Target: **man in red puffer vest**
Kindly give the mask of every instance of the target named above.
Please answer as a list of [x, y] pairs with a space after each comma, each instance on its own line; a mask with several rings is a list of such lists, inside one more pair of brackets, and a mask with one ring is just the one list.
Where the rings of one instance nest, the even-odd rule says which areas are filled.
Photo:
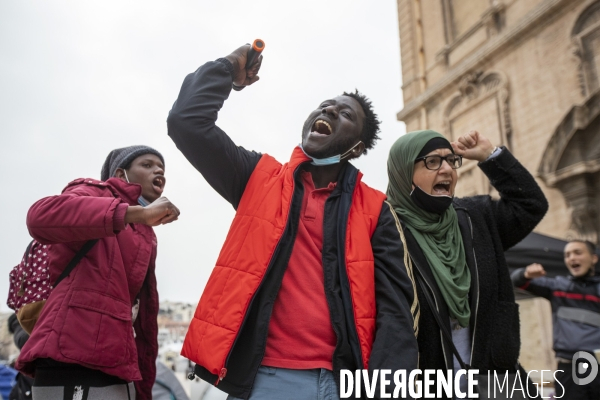
[[[362, 174], [348, 162], [371, 149], [378, 138], [379, 123], [368, 99], [358, 92], [348, 93], [323, 102], [307, 119], [302, 130], [302, 144], [293, 150], [290, 160], [283, 165], [270, 156], [239, 147], [215, 124], [218, 113], [234, 85], [243, 87], [256, 82], [261, 60], [247, 71], [245, 63], [249, 46], [242, 46], [225, 58], [206, 63], [184, 80], [180, 93], [168, 117], [169, 134], [180, 150], [217, 192], [233, 205], [237, 212], [212, 274], [204, 291], [184, 343], [182, 354], [196, 363], [195, 374], [230, 394], [230, 398], [257, 399], [301, 399], [320, 398], [319, 393], [332, 393], [336, 399], [340, 391], [340, 370], [374, 369], [411, 370], [417, 367], [416, 321], [418, 314], [412, 271], [407, 268], [394, 212], [385, 201], [385, 195], [361, 182]], [[387, 393], [395, 387], [392, 380]]]

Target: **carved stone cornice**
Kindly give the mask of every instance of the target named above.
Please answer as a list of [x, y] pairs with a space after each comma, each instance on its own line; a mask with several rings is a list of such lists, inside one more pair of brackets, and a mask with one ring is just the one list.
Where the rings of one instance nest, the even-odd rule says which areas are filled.
[[[600, 160], [591, 160], [587, 161], [582, 161], [555, 172], [546, 174], [543, 179], [547, 186], [552, 187], [556, 187], [560, 183], [577, 175], [592, 174], [596, 173], [600, 171]], [[576, 193], [571, 197], [576, 198], [583, 193]], [[583, 188], [578, 190], [584, 190]]]

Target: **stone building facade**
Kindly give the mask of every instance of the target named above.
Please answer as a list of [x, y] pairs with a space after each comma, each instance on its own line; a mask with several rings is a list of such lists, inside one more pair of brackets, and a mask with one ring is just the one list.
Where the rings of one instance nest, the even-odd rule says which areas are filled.
[[[535, 177], [546, 195], [550, 205], [549, 212], [535, 230], [540, 233], [564, 239], [585, 238], [599, 243], [600, 234], [600, 1], [584, 0], [397, 0], [401, 49], [404, 107], [398, 114], [398, 119], [405, 122], [408, 131], [428, 128], [438, 130], [452, 140], [472, 129], [479, 130], [496, 144], [507, 146]], [[542, 300], [522, 300], [521, 305], [523, 343], [521, 361], [527, 369], [551, 369], [555, 367], [552, 350], [550, 306]], [[458, 196], [481, 194], [498, 195], [473, 162], [466, 162], [459, 171]]]

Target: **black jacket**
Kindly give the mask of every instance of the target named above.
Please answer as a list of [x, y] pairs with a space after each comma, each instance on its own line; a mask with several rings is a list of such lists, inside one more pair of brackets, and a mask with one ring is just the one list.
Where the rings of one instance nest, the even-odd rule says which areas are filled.
[[554, 350], [557, 357], [571, 359], [576, 351], [586, 351], [592, 354], [594, 350], [600, 349], [600, 327], [598, 323], [600, 319], [600, 276], [588, 276], [580, 278], [574, 278], [570, 276], [559, 276], [555, 278], [542, 277], [529, 280], [524, 277], [525, 268], [521, 268], [514, 271], [511, 277], [516, 286], [538, 296], [544, 297], [550, 301], [552, 309]]
[[[484, 374], [489, 370], [514, 372], [520, 349], [520, 334], [518, 306], [515, 302], [512, 285], [503, 252], [520, 241], [531, 232], [547, 211], [548, 205], [544, 195], [532, 176], [513, 156], [506, 148], [498, 156], [480, 163], [480, 167], [500, 194], [501, 200], [494, 200], [489, 196], [478, 196], [456, 199], [453, 203], [457, 215], [471, 277], [469, 297], [471, 313], [470, 324], [472, 339], [471, 366]], [[419, 303], [421, 308], [418, 338], [420, 356], [419, 369], [453, 369], [452, 350], [442, 336], [431, 309], [425, 300], [421, 285], [417, 285]], [[404, 228], [408, 249], [414, 265], [416, 279], [424, 279], [425, 287], [433, 294], [443, 321], [448, 321], [447, 327], [450, 332], [449, 313], [426, 259], [410, 230]]]
[[[221, 59], [206, 64], [185, 78], [178, 98], [168, 117], [169, 134], [180, 150], [215, 190], [236, 208], [252, 173], [262, 155], [235, 145], [225, 133], [215, 125], [218, 112], [231, 91], [232, 67], [228, 61]], [[369, 369], [411, 370], [417, 366], [417, 344], [414, 332], [414, 319], [410, 309], [415, 302], [414, 285], [403, 264], [403, 250], [399, 237], [395, 216], [388, 205], [384, 203], [371, 242], [375, 259], [375, 272], [377, 316], [375, 339], [369, 362]], [[326, 296], [330, 308], [331, 322], [337, 337], [337, 343], [333, 358], [334, 375], [339, 387], [339, 369], [362, 369], [356, 331], [351, 313], [352, 309], [344, 263], [345, 218], [349, 211], [358, 170], [348, 163], [340, 174], [336, 187], [325, 204], [323, 236], [323, 263]], [[299, 175], [296, 170], [296, 180], [289, 220], [277, 252], [259, 289], [252, 302], [227, 362], [228, 368], [226, 377], [218, 384], [218, 388], [237, 397], [247, 398], [251, 391], [255, 376], [263, 358], [272, 308], [284, 275], [297, 231], [303, 188]], [[218, 378], [200, 366], [194, 372], [203, 379], [214, 384]]]

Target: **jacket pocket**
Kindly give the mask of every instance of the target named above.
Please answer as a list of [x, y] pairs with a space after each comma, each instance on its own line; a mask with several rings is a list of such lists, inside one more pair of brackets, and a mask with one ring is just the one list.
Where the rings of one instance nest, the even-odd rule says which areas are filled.
[[499, 368], [513, 370], [517, 362], [520, 349], [520, 326], [518, 304], [513, 302], [499, 301], [497, 305], [497, 311], [494, 317], [494, 329], [492, 335], [491, 351], [493, 364]]
[[64, 326], [60, 334], [59, 343], [59, 348], [62, 355], [75, 361], [102, 367], [112, 367], [122, 364], [127, 360], [129, 343], [132, 339], [131, 308], [130, 304], [102, 293], [89, 290], [75, 289], [70, 299]]

